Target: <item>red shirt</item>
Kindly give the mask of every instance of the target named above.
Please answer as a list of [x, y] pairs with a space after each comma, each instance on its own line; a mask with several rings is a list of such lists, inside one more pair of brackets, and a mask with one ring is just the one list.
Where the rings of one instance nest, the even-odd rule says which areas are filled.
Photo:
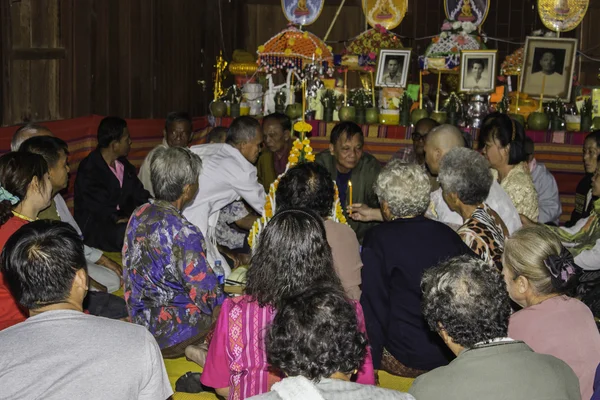
[[[25, 320], [28, 316], [28, 311], [20, 306], [16, 301], [10, 291], [5, 281], [2, 273], [0, 271], [0, 331]], [[13, 216], [4, 224], [0, 228], [0, 250], [2, 250], [10, 236], [20, 228], [28, 223], [26, 220]]]

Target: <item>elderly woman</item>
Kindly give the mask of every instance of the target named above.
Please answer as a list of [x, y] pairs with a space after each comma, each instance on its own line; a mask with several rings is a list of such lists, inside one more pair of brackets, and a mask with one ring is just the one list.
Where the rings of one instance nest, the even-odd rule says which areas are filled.
[[450, 365], [436, 369], [416, 379], [408, 391], [419, 400], [453, 400], [476, 399], [496, 400], [515, 399], [540, 400], [555, 399], [574, 400], [581, 399], [577, 377], [565, 363], [549, 355], [535, 353], [527, 344], [508, 337], [509, 318], [511, 310], [509, 297], [501, 274], [479, 259], [467, 256], [461, 256], [443, 262], [438, 266], [425, 272], [422, 280], [423, 298], [423, 314], [430, 328], [439, 335], [457, 357]]
[[330, 285], [319, 285], [286, 301], [275, 316], [266, 339], [267, 359], [271, 366], [283, 372], [287, 376], [282, 381], [274, 384], [270, 392], [253, 397], [252, 399], [275, 400], [317, 400], [346, 398], [361, 399], [413, 399], [411, 395], [370, 385], [361, 385], [350, 380], [353, 371], [359, 368], [367, 350], [367, 340], [364, 334], [359, 332], [357, 319], [353, 306], [339, 289]]
[[592, 396], [595, 371], [600, 362], [600, 336], [590, 309], [580, 301], [567, 295], [577, 284], [579, 271], [572, 256], [556, 236], [543, 226], [524, 227], [511, 236], [506, 242], [503, 273], [510, 298], [524, 308], [511, 316], [508, 333], [511, 338], [523, 341], [538, 353], [550, 354], [566, 362], [574, 371], [579, 379], [582, 399], [588, 399]]
[[197, 346], [202, 344], [224, 298], [216, 277], [206, 260], [204, 249], [204, 238], [199, 228], [188, 221], [182, 214], [182, 210], [195, 196], [198, 189], [198, 178], [202, 165], [200, 158], [185, 147], [157, 148], [152, 159], [150, 170], [155, 199], [139, 207], [134, 211], [127, 227], [123, 253], [125, 297], [130, 316], [133, 322], [147, 327], [157, 340], [165, 358], [176, 358], [185, 355], [202, 365], [205, 355]]
[[525, 134], [522, 125], [505, 114], [497, 113], [492, 113], [484, 119], [479, 139], [479, 147], [493, 169], [494, 176], [510, 197], [519, 213], [524, 215], [536, 222], [539, 214], [538, 203], [538, 198], [526, 160], [524, 145]]
[[500, 216], [484, 202], [488, 196], [493, 179], [488, 162], [478, 153], [468, 148], [454, 148], [447, 153], [441, 161], [438, 179], [443, 191], [443, 197], [449, 208], [462, 216], [464, 222], [457, 232], [463, 240], [477, 255], [491, 266], [502, 269], [501, 259], [504, 248], [504, 241], [509, 232]]
[[[216, 389], [217, 394], [232, 399], [243, 399], [269, 391], [272, 385], [284, 376], [269, 366], [265, 349], [264, 337], [265, 331], [286, 299], [292, 298], [317, 284], [329, 284], [342, 291], [341, 283], [334, 270], [332, 256], [321, 217], [312, 211], [305, 209], [287, 209], [277, 212], [263, 230], [253, 253], [247, 276], [245, 295], [225, 300], [210, 344], [201, 382], [205, 385]], [[356, 378], [359, 383], [374, 384], [375, 380], [370, 354], [367, 350]], [[356, 312], [358, 329], [364, 333], [364, 320], [360, 303], [352, 302]]]
[[360, 256], [359, 244], [355, 232], [348, 226], [329, 219], [332, 212], [335, 193], [333, 180], [327, 170], [321, 165], [314, 163], [302, 163], [290, 169], [281, 179], [276, 192], [276, 202], [278, 210], [289, 208], [305, 208], [313, 210], [323, 219], [328, 243], [331, 247], [334, 268], [339, 277], [348, 297], [359, 301], [361, 293], [361, 274], [362, 262]]
[[395, 159], [385, 167], [377, 178], [375, 190], [380, 202], [382, 214], [386, 222], [368, 231], [363, 243], [362, 258], [364, 266], [362, 272], [362, 292], [361, 303], [364, 310], [368, 336], [372, 346], [374, 366], [400, 376], [415, 377], [427, 371], [447, 364], [452, 357], [439, 337], [431, 334], [421, 314], [421, 296], [420, 283], [423, 272], [446, 258], [472, 252], [452, 229], [443, 223], [427, 219], [423, 216], [429, 204], [430, 183], [427, 174], [417, 164], [403, 164]]

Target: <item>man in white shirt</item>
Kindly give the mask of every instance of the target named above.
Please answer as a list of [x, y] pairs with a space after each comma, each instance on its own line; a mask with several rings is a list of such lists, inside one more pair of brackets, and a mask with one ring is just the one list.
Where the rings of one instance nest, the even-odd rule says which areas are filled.
[[[452, 125], [445, 124], [435, 128], [427, 135], [425, 146], [425, 156], [427, 166], [432, 175], [437, 176], [438, 175], [440, 163], [444, 155], [448, 153], [452, 148], [464, 146], [464, 139], [459, 129]], [[522, 226], [518, 212], [507, 193], [502, 188], [498, 182], [494, 180], [490, 189], [489, 195], [485, 201], [491, 208], [497, 212], [504, 222], [511, 234], [517, 230]], [[442, 189], [441, 188], [431, 193], [431, 203], [426, 215], [428, 217], [455, 227], [460, 227], [463, 223], [463, 219], [458, 213], [451, 211], [442, 196]]]
[[13, 400], [38, 399], [54, 400], [63, 399], [115, 400], [126, 399], [165, 400], [173, 394], [158, 344], [145, 327], [126, 322], [87, 315], [82, 312], [82, 302], [88, 291], [88, 279], [82, 239], [70, 225], [60, 221], [38, 220], [25, 225], [12, 235], [5, 245], [2, 269], [5, 281], [10, 286], [17, 301], [31, 312], [29, 318], [0, 332], [0, 398]]
[[192, 129], [192, 120], [187, 112], [170, 112], [167, 116], [163, 133], [164, 138], [161, 144], [157, 146], [149, 152], [139, 169], [138, 177], [147, 191], [154, 197], [154, 194], [150, 177], [150, 166], [152, 157], [156, 148], [161, 147], [188, 147], [193, 135]]
[[485, 64], [484, 60], [475, 59], [477, 60], [472, 60], [469, 64], [470, 68], [469, 69], [468, 74], [463, 85], [465, 89], [476, 91], [478, 89], [484, 91], [491, 90], [491, 83], [488, 77], [483, 75], [485, 68]]
[[560, 200], [559, 190], [555, 178], [542, 163], [538, 163], [534, 156], [534, 143], [529, 137], [525, 137], [525, 149], [528, 159], [527, 159], [535, 188], [538, 195], [539, 213], [538, 222], [545, 224], [550, 223], [558, 226], [560, 217], [562, 213], [562, 208]]
[[[425, 158], [427, 167], [433, 176], [437, 176], [441, 160], [452, 148], [465, 146], [465, 140], [459, 129], [452, 125], [445, 124], [431, 130], [426, 137], [425, 150]], [[499, 214], [511, 234], [522, 226], [519, 215], [510, 198], [497, 181], [493, 181], [490, 191], [485, 203]], [[456, 229], [463, 225], [463, 219], [459, 214], [450, 210], [442, 196], [442, 191], [441, 187], [430, 194], [430, 205], [426, 213], [427, 217], [444, 223]], [[383, 220], [380, 210], [370, 208], [361, 204], [354, 204], [351, 208], [351, 218], [361, 221]]]
[[[257, 161], [262, 145], [263, 140], [261, 127], [258, 121], [252, 117], [244, 116], [235, 119], [229, 128], [225, 144], [207, 144], [194, 146], [190, 149], [200, 156], [203, 162], [203, 170], [199, 177], [199, 190], [194, 200], [184, 211], [185, 217], [200, 228], [206, 239], [207, 253], [207, 258], [215, 273], [227, 276], [231, 270], [224, 257], [219, 253], [217, 248], [215, 232], [221, 209], [232, 202], [241, 198], [261, 216], [265, 202], [265, 192], [263, 187], [258, 181], [256, 168], [253, 164]], [[216, 260], [221, 260], [223, 271], [214, 270]]]
[[[49, 161], [49, 174], [53, 183], [53, 190], [55, 194], [50, 208], [54, 208], [60, 220], [69, 224], [82, 236], [82, 232], [70, 212], [65, 201], [60, 192], [68, 186], [68, 158], [69, 154], [67, 144], [59, 139], [60, 143], [50, 146], [54, 143], [39, 143], [32, 148], [26, 150], [42, 155], [48, 162], [49, 158], [57, 159], [53, 166]], [[121, 286], [122, 267], [105, 256], [101, 250], [84, 245], [85, 256], [88, 264], [88, 273], [92, 279], [94, 288], [111, 293], [117, 291]], [[46, 127], [34, 124], [28, 124], [18, 129], [15, 133], [11, 142], [11, 151], [18, 151], [23, 143], [32, 137], [54, 137], [53, 133]], [[54, 179], [58, 174], [60, 178]]]

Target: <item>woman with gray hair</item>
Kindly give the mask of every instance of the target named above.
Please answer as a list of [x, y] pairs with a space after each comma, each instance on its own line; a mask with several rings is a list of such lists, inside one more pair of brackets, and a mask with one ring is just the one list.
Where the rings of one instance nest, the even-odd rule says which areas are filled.
[[378, 197], [385, 222], [373, 228], [366, 233], [361, 254], [363, 263], [361, 304], [364, 312], [368, 336], [372, 347], [374, 367], [399, 376], [415, 377], [427, 371], [447, 364], [452, 356], [440, 338], [431, 334], [421, 314], [421, 299], [420, 282], [423, 272], [449, 257], [472, 253], [455, 232], [445, 224], [425, 218], [424, 214], [429, 204], [430, 183], [427, 175], [417, 164], [404, 164], [394, 159], [382, 170], [375, 184], [374, 190]]
[[483, 156], [473, 150], [465, 148], [455, 148], [446, 154], [441, 161], [438, 180], [442, 188], [443, 197], [449, 208], [460, 215], [464, 222], [457, 232], [474, 253], [490, 265], [502, 270], [502, 256], [505, 238], [508, 234], [508, 229], [498, 214], [483, 201], [488, 197], [493, 178], [488, 163]]
[[155, 199], [137, 208], [133, 213], [127, 227], [123, 251], [125, 299], [132, 322], [145, 326], [155, 337], [165, 358], [178, 358], [184, 355], [203, 366], [207, 351], [202, 346], [224, 298], [218, 279], [205, 258], [205, 241], [200, 229], [188, 221], [182, 214], [184, 207], [195, 197], [198, 190], [198, 178], [203, 164], [199, 157], [185, 147], [157, 148], [151, 162], [151, 178]]

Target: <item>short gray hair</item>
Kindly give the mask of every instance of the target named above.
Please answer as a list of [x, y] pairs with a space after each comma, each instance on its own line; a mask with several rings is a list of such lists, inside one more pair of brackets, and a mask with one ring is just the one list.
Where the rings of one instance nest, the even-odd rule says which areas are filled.
[[186, 148], [161, 146], [153, 150], [150, 155], [151, 159], [151, 180], [156, 199], [172, 202], [177, 200], [182, 196], [185, 185], [197, 183], [199, 175], [202, 169], [202, 162], [199, 156]]
[[50, 130], [45, 126], [34, 123], [28, 123], [18, 128], [14, 134], [11, 143], [11, 151], [18, 151], [22, 143], [28, 139], [35, 136], [38, 131], [45, 131], [50, 132]]
[[465, 148], [454, 148], [444, 155], [441, 161], [438, 180], [444, 192], [449, 193], [456, 193], [459, 199], [466, 205], [477, 205], [485, 201], [489, 194], [491, 186], [493, 182], [493, 178], [488, 161], [480, 154], [473, 150]]
[[235, 119], [231, 124], [227, 132], [226, 143], [233, 145], [236, 145], [249, 142], [255, 139], [257, 130], [261, 129], [260, 123], [255, 118], [248, 116], [243, 116]]
[[384, 201], [388, 204], [390, 210], [394, 216], [399, 217], [414, 216], [424, 214], [427, 209], [430, 202], [430, 193], [431, 185], [427, 175], [421, 166], [413, 163], [409, 164], [403, 163], [399, 160], [392, 160], [381, 171], [374, 186], [374, 190], [379, 199], [380, 203]]

